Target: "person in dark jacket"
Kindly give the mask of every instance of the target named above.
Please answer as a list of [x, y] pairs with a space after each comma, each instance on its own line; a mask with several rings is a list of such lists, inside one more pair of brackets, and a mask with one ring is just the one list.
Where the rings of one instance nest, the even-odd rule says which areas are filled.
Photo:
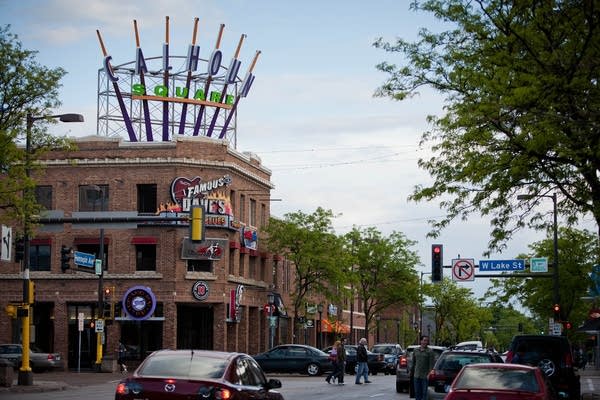
[[346, 339], [342, 339], [339, 343], [337, 351], [337, 361], [338, 367], [337, 365], [338, 371], [337, 377], [338, 381], [338, 385], [344, 385], [344, 376], [346, 356], [346, 352], [344, 344]]
[[356, 358], [358, 367], [356, 375], [355, 384], [362, 384], [359, 379], [364, 376], [364, 383], [372, 383], [368, 379], [368, 371], [369, 373], [368, 364], [368, 358], [366, 346], [367, 342], [366, 338], [361, 338], [358, 345]]

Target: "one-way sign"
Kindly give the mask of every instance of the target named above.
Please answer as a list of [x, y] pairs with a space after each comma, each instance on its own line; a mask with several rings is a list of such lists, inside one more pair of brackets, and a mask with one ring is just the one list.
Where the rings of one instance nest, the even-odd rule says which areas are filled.
[[525, 260], [519, 259], [514, 259], [510, 260], [479, 260], [479, 271], [494, 271], [496, 272], [501, 271], [525, 271]]

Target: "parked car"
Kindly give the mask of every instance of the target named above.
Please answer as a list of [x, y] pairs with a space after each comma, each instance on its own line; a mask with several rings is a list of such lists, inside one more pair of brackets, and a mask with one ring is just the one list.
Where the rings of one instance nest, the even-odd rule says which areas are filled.
[[384, 358], [385, 365], [383, 371], [385, 375], [391, 374], [395, 374], [396, 368], [400, 354], [404, 353], [401, 344], [389, 343], [381, 343], [373, 346], [370, 351], [377, 354], [383, 354]]
[[[410, 393], [414, 392], [412, 385], [412, 380], [410, 374], [412, 352], [420, 345], [409, 345], [399, 357], [398, 363], [396, 369], [396, 392], [400, 393], [406, 391]], [[442, 352], [446, 350], [446, 347], [431, 345], [427, 346], [434, 351], [436, 360]]]
[[267, 380], [264, 373], [253, 358], [243, 353], [234, 353], [200, 350], [160, 350], [152, 353], [141, 363], [131, 376], [121, 381], [116, 387], [115, 400], [125, 400], [141, 398], [148, 399], [178, 399], [189, 398], [275, 400], [283, 400], [283, 396], [278, 392], [273, 390], [281, 387], [281, 380], [273, 379]]
[[[385, 368], [385, 363], [383, 354], [374, 353], [368, 350], [367, 351], [369, 374], [373, 375], [377, 375], [379, 372], [383, 372]], [[352, 375], [356, 373], [357, 367], [357, 362], [356, 358], [357, 350], [358, 345], [345, 345], [346, 354], [346, 358], [345, 373]], [[331, 346], [324, 349], [325, 353], [329, 354], [332, 348]]]
[[465, 365], [454, 380], [447, 395], [445, 400], [468, 400], [491, 399], [502, 400], [506, 399], [515, 400], [523, 399], [532, 400], [554, 400], [554, 394], [548, 380], [539, 368], [525, 365], [489, 363]]
[[[30, 367], [35, 372], [39, 372], [52, 369], [64, 369], [64, 364], [60, 353], [48, 353], [44, 352], [35, 346], [30, 344]], [[16, 369], [21, 367], [22, 357], [22, 344], [2, 344], [0, 347], [0, 358], [10, 361]]]
[[562, 398], [579, 399], [581, 391], [580, 384], [580, 378], [575, 367], [571, 345], [567, 337], [563, 336], [537, 335], [517, 335], [512, 339], [506, 359], [507, 364], [513, 362], [518, 351], [523, 353], [519, 355], [522, 359], [521, 363], [539, 367], [549, 379], [552, 386], [557, 395]]
[[311, 376], [320, 375], [333, 369], [333, 366], [329, 358], [328, 354], [312, 346], [296, 344], [285, 344], [274, 347], [266, 352], [252, 356], [266, 373], [302, 373]]
[[485, 350], [445, 350], [438, 358], [428, 376], [428, 399], [443, 399], [448, 392], [453, 381], [463, 366], [470, 364], [485, 363], [503, 363], [502, 359], [498, 353]]

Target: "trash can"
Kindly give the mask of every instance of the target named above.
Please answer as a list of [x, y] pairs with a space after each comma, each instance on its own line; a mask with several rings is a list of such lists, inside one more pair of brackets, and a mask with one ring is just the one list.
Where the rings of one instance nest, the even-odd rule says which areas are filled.
[[0, 387], [10, 387], [13, 385], [14, 377], [14, 368], [13, 363], [9, 361], [4, 359], [0, 359]]

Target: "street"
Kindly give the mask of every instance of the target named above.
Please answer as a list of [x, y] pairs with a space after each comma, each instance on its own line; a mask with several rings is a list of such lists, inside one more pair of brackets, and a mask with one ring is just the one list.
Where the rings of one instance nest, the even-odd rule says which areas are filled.
[[[379, 375], [370, 377], [372, 384], [354, 385], [354, 376], [346, 376], [346, 384], [342, 386], [326, 383], [323, 377], [310, 377], [299, 375], [279, 375], [273, 374], [269, 377], [280, 379], [283, 387], [279, 390], [286, 400], [303, 400], [309, 398], [317, 398], [321, 400], [337, 400], [341, 399], [348, 400], [374, 398], [401, 400], [409, 398], [407, 393], [395, 393], [395, 375]], [[48, 398], [66, 400], [78, 400], [84, 398], [88, 400], [104, 400], [114, 398], [114, 392], [118, 379], [105, 382], [83, 386], [71, 386], [65, 390], [61, 391], [26, 393], [12, 393], [6, 392], [0, 393], [0, 398], [4, 399], [35, 400], [44, 400]], [[581, 379], [581, 386], [583, 399], [600, 399], [598, 395], [591, 395], [600, 392], [600, 376], [593, 374], [584, 374]]]

